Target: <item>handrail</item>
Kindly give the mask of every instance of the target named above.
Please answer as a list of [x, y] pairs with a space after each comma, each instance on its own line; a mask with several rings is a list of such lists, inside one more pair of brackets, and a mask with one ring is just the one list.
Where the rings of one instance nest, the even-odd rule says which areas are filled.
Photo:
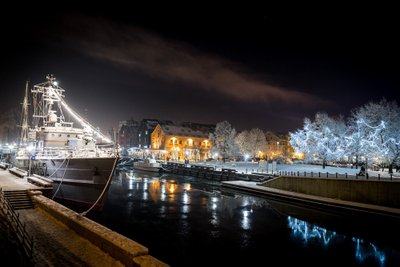
[[34, 242], [33, 237], [29, 236], [26, 230], [26, 225], [21, 222], [19, 218], [19, 214], [15, 212], [15, 211], [5, 196], [1, 187], [0, 190], [0, 208], [2, 212], [5, 216], [16, 236], [26, 255], [29, 259], [33, 259], [33, 250]]

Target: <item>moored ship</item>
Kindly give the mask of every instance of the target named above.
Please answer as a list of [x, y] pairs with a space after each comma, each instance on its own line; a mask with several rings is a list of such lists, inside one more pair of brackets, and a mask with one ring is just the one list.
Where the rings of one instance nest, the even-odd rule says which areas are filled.
[[[30, 129], [27, 122], [28, 112], [27, 106], [23, 111], [24, 117], [22, 126], [21, 143], [15, 159], [15, 166], [27, 170], [31, 174], [42, 175], [53, 180], [53, 197], [63, 201], [84, 206], [93, 206], [97, 209], [101, 209], [106, 197], [108, 188], [117, 162], [118, 156], [111, 140], [104, 135], [70, 108], [64, 100], [64, 90], [58, 84], [54, 76], [48, 74], [46, 82], [34, 86], [31, 91], [33, 107], [32, 125]], [[73, 118], [74, 122], [65, 120], [67, 114]], [[23, 106], [27, 105], [27, 88]], [[74, 127], [74, 123], [78, 123], [81, 127]]]

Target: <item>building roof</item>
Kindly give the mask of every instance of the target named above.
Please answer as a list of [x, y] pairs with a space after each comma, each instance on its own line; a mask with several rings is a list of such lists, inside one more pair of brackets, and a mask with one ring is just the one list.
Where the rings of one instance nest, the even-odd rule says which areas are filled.
[[179, 123], [170, 124], [166, 124], [160, 123], [160, 126], [167, 136], [168, 135], [181, 136], [185, 136], [201, 138], [208, 138], [210, 133], [214, 132], [215, 126], [213, 125], [201, 124], [195, 123], [191, 123], [185, 122], [181, 123], [177, 122]]

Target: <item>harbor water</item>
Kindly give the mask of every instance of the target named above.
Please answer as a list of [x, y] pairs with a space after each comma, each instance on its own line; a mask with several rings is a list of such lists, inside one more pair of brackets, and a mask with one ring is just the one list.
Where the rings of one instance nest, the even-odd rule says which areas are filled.
[[119, 171], [113, 179], [104, 208], [102, 213], [91, 213], [89, 217], [110, 228], [148, 247], [150, 254], [173, 266], [287, 266], [294, 263], [300, 266], [400, 266], [400, 252], [399, 231], [395, 223], [389, 219], [368, 217], [362, 218], [326, 210], [316, 210], [310, 207], [228, 191], [222, 190], [219, 183], [203, 179], [166, 174], [162, 175], [135, 171]]

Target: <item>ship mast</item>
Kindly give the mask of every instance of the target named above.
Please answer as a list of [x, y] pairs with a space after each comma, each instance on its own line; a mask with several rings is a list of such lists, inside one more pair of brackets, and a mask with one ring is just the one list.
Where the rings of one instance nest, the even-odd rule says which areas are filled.
[[[64, 114], [63, 109], [67, 111], [73, 118], [81, 124], [81, 126], [92, 131], [95, 134], [100, 137], [107, 143], [112, 143], [112, 141], [103, 134], [97, 129], [84, 119], [77, 113], [68, 106], [64, 99], [64, 89], [59, 86], [57, 81], [53, 75], [46, 75], [47, 82], [33, 86], [32, 93], [37, 96], [41, 96], [37, 102], [40, 103], [36, 109], [35, 107], [36, 112], [35, 112], [33, 117], [38, 119], [42, 121], [43, 126], [52, 126], [56, 122], [64, 126], [68, 126], [72, 127], [73, 123], [71, 122], [66, 122]], [[53, 110], [55, 107], [57, 110]], [[58, 117], [57, 115], [57, 111], [58, 109]]]
[[26, 81], [25, 95], [23, 100], [22, 107], [22, 116], [21, 133], [19, 141], [19, 145], [26, 144], [26, 143], [28, 139], [28, 104], [29, 106], [28, 99], [28, 87], [29, 83], [30, 82]]

